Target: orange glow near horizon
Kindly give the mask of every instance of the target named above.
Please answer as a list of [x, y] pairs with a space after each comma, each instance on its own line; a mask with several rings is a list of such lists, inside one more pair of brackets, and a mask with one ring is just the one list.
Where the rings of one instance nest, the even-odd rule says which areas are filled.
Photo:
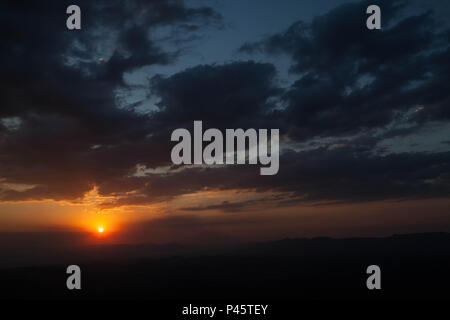
[[[202, 241], [208, 241], [212, 238], [252, 241], [290, 237], [310, 237], [321, 236], [340, 237], [377, 236], [398, 233], [441, 230], [443, 225], [448, 230], [450, 199], [434, 199], [403, 202], [393, 201], [384, 201], [348, 204], [320, 205], [316, 206], [299, 204], [281, 207], [258, 201], [264, 196], [272, 196], [276, 193], [238, 192], [233, 190], [223, 191], [208, 190], [200, 192], [182, 195], [161, 203], [107, 207], [103, 206], [104, 201], [114, 198], [99, 196], [95, 188], [84, 196], [84, 198], [74, 202], [53, 200], [10, 202], [0, 203], [0, 232], [76, 232], [87, 235], [86, 240], [89, 245], [117, 243], [144, 242], [166, 243], [171, 242], [188, 242], [198, 238]], [[255, 203], [244, 210], [233, 212], [224, 212], [219, 209], [206, 209], [207, 207], [226, 202], [232, 203], [247, 202]], [[426, 215], [422, 215], [426, 210], [431, 211]]]

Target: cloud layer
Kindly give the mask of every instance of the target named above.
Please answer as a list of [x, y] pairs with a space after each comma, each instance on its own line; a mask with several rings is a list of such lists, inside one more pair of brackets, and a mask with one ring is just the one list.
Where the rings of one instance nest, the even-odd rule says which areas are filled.
[[[0, 8], [1, 33], [0, 56], [1, 79], [0, 84], [0, 201], [43, 200], [76, 200], [96, 186], [101, 195], [115, 196], [115, 200], [102, 206], [140, 205], [169, 200], [181, 195], [207, 190], [234, 190], [278, 193], [282, 195], [270, 200], [277, 205], [287, 205], [307, 201], [343, 202], [391, 199], [448, 197], [450, 190], [450, 153], [447, 145], [434, 138], [429, 143], [443, 146], [438, 152], [395, 152], [395, 147], [387, 149], [383, 142], [390, 138], [418, 135], [437, 122], [450, 122], [450, 56], [448, 24], [436, 24], [435, 11], [407, 13], [408, 1], [379, 1], [383, 14], [383, 30], [370, 31], [365, 28], [365, 11], [368, 1], [342, 5], [308, 22], [299, 21], [260, 40], [250, 39], [238, 49], [246, 58], [222, 64], [198, 65], [170, 75], [147, 74], [148, 81], [135, 85], [126, 78], [136, 72], [145, 73], [148, 66], [172, 64], [183, 59], [183, 50], [170, 50], [166, 41], [156, 37], [158, 30], [169, 27], [172, 31], [169, 41], [188, 41], [206, 27], [221, 28], [224, 18], [211, 7], [189, 7], [182, 1], [135, 1], [78, 1], [83, 13], [83, 31], [72, 32], [65, 29], [65, 9], [68, 4], [63, 1], [29, 2], [26, 8], [14, 1], [2, 1]], [[205, 127], [226, 128], [279, 128], [283, 136], [279, 175], [270, 178], [258, 176], [257, 167], [245, 166], [174, 168], [170, 161], [170, 133], [175, 128], [192, 126], [193, 120], [202, 120]], [[291, 60], [292, 85], [283, 86], [276, 65], [261, 60], [265, 55], [274, 57], [285, 55]], [[254, 200], [241, 203], [223, 202], [210, 206], [184, 208], [191, 211], [218, 210], [239, 210], [255, 204]], [[136, 112], [135, 90], [143, 90], [158, 101], [145, 112]]]

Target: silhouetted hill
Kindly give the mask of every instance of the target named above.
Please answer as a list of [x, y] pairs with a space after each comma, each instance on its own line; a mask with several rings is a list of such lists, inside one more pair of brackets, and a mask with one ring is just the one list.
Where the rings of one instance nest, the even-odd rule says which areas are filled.
[[[116, 259], [108, 253], [102, 261], [81, 263], [82, 275], [82, 291], [70, 291], [66, 289], [66, 264], [56, 264], [52, 266], [7, 269], [0, 272], [1, 294], [3, 298], [29, 298], [96, 299], [117, 298], [130, 299], [139, 298], [156, 300], [165, 299], [187, 300], [204, 299], [403, 299], [449, 299], [448, 287], [450, 283], [450, 233], [429, 233], [425, 234], [396, 235], [385, 238], [363, 238], [341, 239], [322, 238], [306, 239], [291, 239], [262, 243], [254, 243], [227, 248], [195, 251], [174, 245], [167, 246], [167, 250], [175, 253], [149, 258], [141, 257], [131, 260]], [[370, 292], [366, 287], [366, 267], [373, 264], [380, 265], [382, 273], [382, 290]], [[128, 245], [97, 249], [99, 254], [104, 250], [114, 252], [132, 251], [141, 252], [154, 247], [150, 245], [132, 246]]]

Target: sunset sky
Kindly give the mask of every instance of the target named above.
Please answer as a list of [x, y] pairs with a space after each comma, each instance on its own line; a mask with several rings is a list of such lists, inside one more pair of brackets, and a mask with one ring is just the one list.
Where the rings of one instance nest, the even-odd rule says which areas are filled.
[[[448, 0], [417, 1], [403, 0], [370, 1], [322, 0], [239, 1], [235, 0], [28, 1], [27, 6], [17, 1], [0, 1], [0, 233], [82, 234], [90, 244], [139, 242], [226, 243], [320, 236], [349, 237], [450, 230], [450, 6]], [[276, 128], [280, 130], [280, 165], [278, 175], [262, 176], [255, 165], [172, 165], [170, 133], [177, 128], [192, 130], [194, 120], [202, 120], [204, 128]], [[366, 29], [366, 7], [376, 2], [382, 9], [382, 31]], [[76, 3], [82, 11], [82, 30], [66, 29], [66, 7]]]

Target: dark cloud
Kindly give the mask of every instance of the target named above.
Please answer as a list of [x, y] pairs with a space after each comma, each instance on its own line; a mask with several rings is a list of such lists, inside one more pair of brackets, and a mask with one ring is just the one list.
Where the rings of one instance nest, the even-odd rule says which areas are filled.
[[409, 110], [424, 106], [423, 110], [409, 119], [415, 122], [448, 119], [449, 101], [448, 60], [448, 41], [444, 40], [448, 33], [437, 26], [433, 12], [420, 13], [403, 17], [400, 13], [411, 4], [406, 1], [379, 1], [383, 16], [383, 30], [369, 31], [365, 25], [365, 10], [371, 2], [363, 1], [340, 6], [326, 14], [313, 19], [311, 23], [296, 22], [284, 32], [273, 35], [259, 42], [246, 44], [240, 48], [242, 52], [262, 51], [272, 54], [287, 53], [293, 60], [291, 71], [302, 75], [282, 97], [288, 106], [284, 114], [292, 136], [301, 139], [307, 139], [313, 136], [325, 136], [355, 134], [362, 130], [383, 127], [400, 117]]
[[260, 202], [259, 200], [250, 200], [246, 201], [236, 202], [224, 201], [219, 204], [204, 206], [199, 206], [187, 207], [181, 208], [181, 210], [190, 211], [206, 211], [219, 210], [227, 212], [237, 212], [252, 205], [256, 204]]
[[[4, 200], [45, 199], [76, 199], [102, 181], [119, 179], [130, 174], [138, 163], [155, 165], [166, 159], [163, 152], [153, 152], [161, 146], [161, 140], [156, 141], [146, 138], [153, 132], [148, 117], [136, 114], [133, 110], [118, 108], [117, 89], [127, 86], [123, 79], [124, 73], [146, 65], [166, 64], [176, 58], [176, 53], [168, 52], [154, 42], [149, 33], [153, 28], [188, 24], [200, 26], [219, 21], [221, 17], [208, 7], [188, 8], [183, 1], [137, 1], [78, 1], [82, 14], [82, 31], [68, 31], [66, 27], [66, 8], [71, 3], [64, 1], [19, 2], [13, 1], [3, 1], [0, 5], [1, 34], [0, 67], [2, 71], [0, 82], [1, 107], [0, 116], [3, 120], [16, 119], [18, 129], [10, 130], [2, 123], [0, 131], [0, 176], [8, 182], [31, 185], [31, 189], [24, 192], [8, 190], [1, 193], [0, 198]], [[163, 146], [164, 153], [168, 147]]]
[[179, 210], [196, 212], [217, 210], [225, 212], [238, 212], [246, 210], [250, 208], [253, 208], [258, 205], [270, 205], [279, 201], [277, 200], [283, 200], [286, 198], [281, 195], [276, 195], [272, 196], [267, 196], [263, 198], [249, 200], [239, 201], [231, 201], [225, 200], [220, 203], [216, 204], [201, 206], [194, 206], [184, 207]]
[[155, 113], [153, 119], [165, 125], [171, 125], [176, 127], [189, 125], [195, 120], [205, 120], [208, 126], [216, 128], [251, 127], [260, 126], [263, 121], [267, 121], [273, 107], [269, 102], [269, 98], [274, 97], [282, 92], [275, 84], [276, 72], [274, 65], [249, 62], [236, 62], [223, 65], [204, 65], [188, 69], [169, 78], [154, 77], [152, 90], [162, 99], [159, 104], [160, 112]]
[[[198, 65], [169, 76], [151, 76], [146, 90], [158, 99], [157, 109], [145, 114], [134, 112], [135, 101], [118, 102], [118, 91], [134, 89], [124, 78], [124, 74], [148, 65], [166, 65], [182, 58], [180, 50], [171, 51], [150, 33], [160, 27], [176, 28], [175, 36], [183, 35], [182, 41], [196, 36], [202, 26], [220, 25], [220, 16], [210, 8], [189, 8], [181, 1], [79, 1], [83, 14], [83, 30], [73, 33], [65, 28], [67, 2], [46, 1], [25, 5], [11, 1], [2, 1], [0, 8], [1, 29], [0, 66], [2, 73], [0, 80], [0, 176], [2, 182], [29, 186], [27, 190], [0, 189], [0, 201], [13, 201], [39, 199], [76, 200], [96, 186], [101, 195], [115, 195], [116, 199], [102, 206], [145, 204], [169, 200], [180, 195], [207, 190], [245, 190], [282, 193], [280, 197], [268, 199], [275, 205], [308, 201], [346, 202], [389, 199], [449, 197], [449, 154], [445, 152], [427, 153], [389, 153], [379, 145], [382, 140], [390, 137], [415, 133], [426, 123], [449, 120], [450, 52], [446, 27], [434, 24], [434, 12], [404, 13], [409, 1], [379, 1], [383, 14], [383, 31], [370, 31], [365, 28], [366, 1], [340, 6], [308, 23], [299, 21], [283, 31], [256, 42], [246, 44], [241, 50], [249, 53], [286, 54], [291, 58], [294, 84], [281, 89], [275, 65], [251, 61], [231, 61], [224, 64]], [[271, 177], [260, 176], [258, 166], [170, 168], [160, 173], [154, 171], [135, 175], [137, 165], [145, 168], [170, 167], [170, 132], [177, 127], [191, 128], [193, 120], [203, 120], [205, 128], [280, 128], [283, 143], [308, 142], [311, 149], [292, 148], [281, 155], [279, 173]], [[265, 201], [249, 200], [183, 208], [189, 211], [223, 210], [228, 212], [242, 210]], [[409, 126], [389, 128], [390, 124], [398, 122]]]
[[288, 203], [339, 202], [356, 202], [381, 200], [443, 198], [447, 197], [450, 191], [450, 153], [405, 153], [382, 155], [372, 155], [370, 146], [351, 144], [333, 148], [320, 148], [308, 151], [297, 152], [293, 151], [286, 152], [280, 159], [280, 170], [278, 174], [269, 178], [258, 174], [257, 168], [250, 166], [229, 166], [215, 169], [191, 168], [175, 173], [164, 175], [152, 175], [148, 177], [149, 183], [145, 188], [139, 189], [138, 196], [120, 198], [108, 205], [114, 206], [152, 203], [169, 199], [174, 196], [206, 190], [244, 190], [263, 193], [268, 192], [280, 193], [285, 195], [261, 200], [252, 200], [236, 202], [228, 201], [206, 206], [185, 207], [186, 211], [204, 211], [219, 210], [227, 212], [238, 211], [250, 206], [267, 202], [265, 205], [277, 206]]

